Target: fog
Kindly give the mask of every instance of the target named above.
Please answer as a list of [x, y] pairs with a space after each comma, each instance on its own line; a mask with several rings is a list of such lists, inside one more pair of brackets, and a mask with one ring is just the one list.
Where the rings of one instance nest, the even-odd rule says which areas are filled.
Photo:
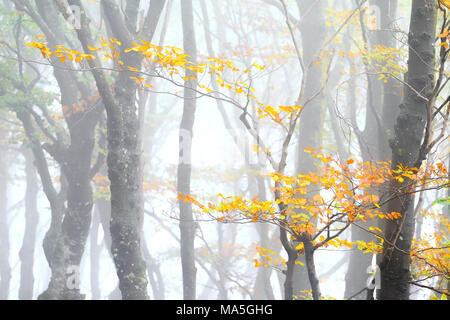
[[[426, 0], [434, 8], [434, 25], [409, 18], [422, 6], [417, 0], [220, 0], [80, 0], [1, 0], [0, 13], [0, 300], [69, 299], [104, 300], [110, 299], [205, 300], [359, 299], [428, 299], [448, 295], [448, 171], [449, 159], [447, 47], [448, 27], [448, 6]], [[381, 163], [389, 159], [408, 168], [420, 167], [434, 185], [411, 181], [407, 190], [389, 180], [364, 182], [364, 177], [384, 172]], [[408, 290], [401, 289], [402, 271], [384, 271], [396, 264], [407, 263]], [[366, 218], [379, 209], [375, 216], [400, 211], [400, 219]], [[396, 258], [390, 251], [412, 254], [410, 263]], [[415, 257], [421, 249], [434, 252], [427, 257]], [[395, 281], [394, 289], [379, 286]], [[397, 237], [391, 232], [400, 220]], [[385, 267], [385, 256], [395, 261]], [[420, 44], [413, 36], [424, 33]], [[380, 168], [365, 171], [369, 163]], [[431, 272], [420, 259], [435, 267]], [[377, 200], [361, 201], [370, 194]], [[338, 195], [348, 185], [348, 194]], [[413, 74], [424, 75], [419, 82]]]

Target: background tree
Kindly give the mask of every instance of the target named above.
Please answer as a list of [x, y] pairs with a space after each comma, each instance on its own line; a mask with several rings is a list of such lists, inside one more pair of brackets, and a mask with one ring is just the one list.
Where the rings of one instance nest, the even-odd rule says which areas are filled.
[[[193, 129], [196, 107], [196, 93], [193, 89], [197, 88], [196, 74], [192, 71], [186, 70], [185, 79], [184, 102], [182, 119], [180, 124], [179, 147], [179, 161], [177, 177], [177, 188], [179, 193], [183, 195], [191, 194], [190, 182], [191, 178], [191, 159], [193, 133]], [[180, 249], [183, 272], [183, 285], [184, 299], [193, 300], [196, 296], [196, 271], [194, 254], [194, 240], [196, 229], [196, 224], [193, 218], [192, 211], [192, 204], [179, 199], [180, 213]], [[181, 0], [181, 7], [184, 50], [189, 57], [188, 62], [190, 63], [197, 64], [197, 52], [193, 13], [192, 0]]]

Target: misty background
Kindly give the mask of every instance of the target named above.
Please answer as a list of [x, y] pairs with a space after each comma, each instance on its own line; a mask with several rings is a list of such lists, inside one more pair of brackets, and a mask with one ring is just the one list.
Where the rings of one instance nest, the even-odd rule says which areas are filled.
[[[65, 19], [57, 1], [2, 0], [0, 4], [0, 63], [1, 67], [0, 132], [0, 299], [35, 299], [49, 287], [53, 273], [43, 248], [47, 234], [55, 222], [55, 203], [70, 215], [70, 189], [83, 194], [86, 183], [92, 188], [91, 215], [85, 230], [72, 229], [74, 233], [86, 235], [79, 266], [79, 291], [87, 299], [120, 299], [119, 281], [112, 255], [109, 222], [111, 210], [107, 161], [107, 117], [100, 105], [104, 103], [86, 59], [79, 64], [43, 58], [40, 51], [25, 43], [48, 42], [48, 48], [57, 44], [83, 52], [77, 28]], [[231, 82], [244, 81], [263, 104], [274, 106], [295, 106], [304, 80], [306, 93], [301, 104], [312, 98], [300, 118], [288, 148], [285, 175], [293, 175], [318, 168], [302, 151], [307, 147], [333, 154], [340, 160], [374, 161], [392, 158], [388, 142], [378, 143], [379, 133], [371, 106], [387, 123], [390, 138], [394, 135], [394, 124], [403, 95], [403, 82], [380, 74], [384, 72], [402, 79], [407, 69], [411, 0], [385, 1], [378, 1], [329, 0], [311, 1], [285, 1], [287, 16], [281, 2], [273, 0], [192, 0], [193, 29], [188, 32], [194, 38], [197, 63], [206, 62], [209, 56], [231, 61], [239, 71], [224, 70], [223, 78]], [[257, 142], [241, 120], [243, 111], [231, 103], [217, 99], [218, 95], [195, 95], [190, 99], [186, 95], [190, 82], [183, 83], [180, 77], [173, 81], [163, 67], [145, 63], [142, 69], [149, 70], [145, 80], [152, 86], [135, 89], [135, 116], [140, 125], [138, 143], [142, 147], [140, 185], [134, 193], [141, 195], [140, 243], [148, 281], [147, 292], [150, 299], [183, 299], [183, 276], [180, 251], [180, 203], [177, 176], [180, 152], [191, 152], [189, 194], [201, 203], [218, 202], [221, 195], [274, 200], [272, 179], [265, 175], [274, 171], [266, 157], [257, 151]], [[284, 265], [276, 258], [265, 266], [254, 267], [261, 246], [287, 259], [279, 239], [279, 228], [272, 224], [217, 221], [194, 204], [191, 209], [193, 217], [197, 299], [284, 299]], [[359, 249], [344, 247], [319, 248], [314, 256], [323, 298], [344, 299], [357, 293], [369, 276], [367, 268], [377, 262], [370, 252], [352, 265], [351, 255]], [[136, 30], [136, 39], [148, 36], [142, 33], [147, 12], [159, 10], [150, 42], [159, 46], [193, 50], [183, 43], [183, 0], [152, 1], [137, 1], [136, 21], [122, 20]], [[276, 159], [281, 155], [285, 130], [268, 117], [260, 117], [257, 103], [246, 95], [220, 86], [210, 74], [197, 80], [248, 110], [265, 145]], [[98, 47], [101, 38], [114, 39], [114, 26], [100, 1], [82, 0], [84, 18], [88, 18], [92, 38]], [[448, 209], [432, 201], [446, 196], [448, 191], [444, 188], [427, 191], [413, 199], [417, 210], [424, 209], [441, 213]], [[35, 169], [37, 152], [46, 160], [49, 182], [62, 199], [50, 204], [42, 179], [42, 171]], [[192, 112], [192, 146], [180, 144], [180, 124], [188, 109]], [[448, 163], [448, 129], [429, 157]], [[104, 68], [110, 86], [119, 81], [117, 60], [98, 60]], [[439, 230], [439, 225], [425, 217], [417, 222], [415, 238]], [[78, 174], [66, 180], [64, 170], [83, 169], [84, 164], [96, 169], [85, 183]], [[411, 287], [411, 299], [429, 299], [433, 292], [423, 288]], [[300, 281], [296, 290], [299, 299], [309, 298], [309, 283]], [[131, 14], [128, 1], [107, 1], [115, 4], [121, 15]], [[295, 44], [300, 47], [305, 64], [310, 66], [307, 76], [301, 69]], [[387, 82], [390, 88], [389, 114], [382, 106], [387, 93]], [[65, 159], [58, 158], [58, 145], [69, 147]], [[354, 229], [349, 228], [339, 238], [351, 240]], [[24, 125], [28, 120], [21, 108], [31, 117], [33, 133]], [[296, 266], [298, 278], [305, 277], [305, 266]], [[70, 120], [63, 106], [73, 107], [74, 111]], [[27, 87], [23, 90], [13, 85], [16, 78]], [[351, 284], [351, 275], [358, 277], [358, 284]], [[393, 48], [388, 51], [379, 50], [381, 45]], [[448, 94], [447, 87], [441, 91], [441, 98]], [[290, 32], [285, 19], [295, 29]], [[352, 269], [356, 264], [360, 269], [356, 274]], [[33, 151], [36, 140], [41, 147]], [[70, 188], [72, 179], [77, 187]], [[77, 113], [76, 107], [86, 108]]]

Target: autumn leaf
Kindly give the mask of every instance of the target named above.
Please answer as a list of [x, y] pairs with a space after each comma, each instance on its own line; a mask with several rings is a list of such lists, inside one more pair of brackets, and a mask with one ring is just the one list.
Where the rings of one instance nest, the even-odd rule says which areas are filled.
[[445, 198], [438, 199], [434, 201], [433, 202], [432, 204], [440, 204], [446, 206], [450, 205], [450, 197], [447, 197]]
[[441, 3], [445, 6], [450, 9], [450, 0], [440, 0]]

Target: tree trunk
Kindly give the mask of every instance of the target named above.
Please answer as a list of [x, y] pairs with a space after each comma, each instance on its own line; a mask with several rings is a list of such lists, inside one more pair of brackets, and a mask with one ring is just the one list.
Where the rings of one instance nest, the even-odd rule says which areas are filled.
[[[273, 300], [275, 299], [272, 286], [270, 280], [272, 273], [272, 268], [257, 268], [257, 274], [254, 286], [254, 296], [255, 300]], [[249, 179], [250, 197], [253, 198], [258, 195], [258, 201], [266, 201], [266, 194], [265, 190], [264, 177], [258, 174], [254, 174], [252, 170], [248, 170]], [[262, 222], [256, 224], [256, 230], [259, 236], [261, 246], [267, 249], [275, 252], [279, 252], [279, 248], [275, 250], [274, 246], [269, 237], [269, 224]]]
[[21, 263], [19, 295], [19, 300], [30, 300], [33, 298], [34, 284], [34, 277], [33, 272], [36, 235], [39, 218], [39, 214], [37, 208], [37, 199], [39, 188], [37, 179], [36, 170], [33, 164], [33, 156], [31, 150], [25, 149], [23, 152], [25, 160], [26, 182], [27, 183], [25, 195], [25, 229], [21, 248], [19, 252]]
[[50, 204], [51, 216], [50, 226], [44, 237], [43, 244], [44, 253], [48, 263], [52, 271], [49, 287], [45, 292], [38, 296], [38, 299], [58, 299], [65, 286], [65, 270], [61, 268], [64, 260], [64, 243], [61, 237], [61, 226], [64, 209], [65, 193], [65, 181], [62, 176], [61, 182], [62, 186], [60, 192], [57, 192], [53, 184], [48, 165], [43, 149], [38, 138], [38, 133], [30, 113], [24, 110], [28, 108], [21, 106], [16, 113], [18, 118], [21, 122], [24, 128], [26, 136], [30, 143], [34, 158], [36, 168], [41, 180], [44, 192]]
[[[186, 69], [186, 77], [189, 78], [185, 83], [183, 113], [180, 126], [179, 145], [179, 162], [177, 174], [177, 189], [180, 194], [184, 196], [190, 195], [191, 191], [190, 187], [191, 179], [191, 152], [196, 105], [196, 95], [195, 90], [197, 82], [194, 78], [195, 73]], [[195, 223], [193, 219], [192, 208], [192, 203], [179, 199], [180, 215], [180, 242], [181, 246], [180, 251], [181, 255], [183, 279], [183, 297], [187, 300], [193, 300], [196, 296], [196, 274], [194, 244], [195, 232]], [[197, 61], [197, 53], [193, 17], [192, 0], [181, 0], [184, 51], [190, 56], [189, 61], [195, 65]]]
[[[101, 104], [97, 102], [89, 107], [90, 115], [86, 115], [86, 111], [78, 112], [71, 108], [78, 105], [84, 97], [85, 101], [89, 95], [93, 95], [88, 87], [76, 78], [77, 76], [72, 72], [59, 68], [65, 65], [57, 59], [52, 60], [56, 66], [53, 71], [60, 90], [62, 107], [69, 108], [71, 116], [65, 117], [70, 136], [70, 145], [68, 146], [60, 139], [52, 145], [45, 144], [44, 147], [58, 163], [64, 176], [61, 178], [67, 182], [67, 207], [57, 224], [61, 224], [59, 232], [59, 242], [54, 244], [58, 249], [53, 252], [58, 257], [50, 257], [53, 261], [50, 265], [53, 273], [48, 289], [40, 295], [40, 299], [83, 299], [84, 295], [80, 293], [78, 286], [68, 285], [69, 277], [78, 276], [81, 260], [89, 232], [93, 202], [91, 182], [91, 161], [95, 140], [95, 129], [102, 109]], [[43, 29], [51, 46], [65, 44], [66, 38], [59, 20], [53, 18], [59, 13], [53, 1], [43, 0], [36, 3], [37, 8], [36, 17], [38, 12], [42, 20], [38, 25], [42, 28], [44, 24], [51, 30]]]
[[[118, 82], [115, 87], [115, 97], [122, 114], [120, 123], [108, 117], [108, 173], [111, 184], [111, 216], [110, 225], [112, 244], [112, 254], [115, 262], [123, 299], [148, 299], [146, 270], [140, 247], [140, 233], [139, 224], [140, 208], [139, 176], [140, 150], [137, 139], [139, 129], [138, 120], [136, 115], [135, 96], [136, 88], [134, 83], [130, 81], [128, 72], [124, 72], [119, 75]], [[132, 64], [136, 67], [136, 63]]]
[[286, 263], [286, 275], [284, 285], [284, 300], [293, 300], [294, 298], [294, 270], [296, 265], [295, 263], [297, 258], [297, 254], [296, 251], [289, 251], [287, 252], [288, 256], [288, 259]]
[[[95, 46], [89, 25], [89, 20], [80, 1], [76, 0], [70, 0], [69, 4], [78, 6], [82, 9], [80, 19], [81, 28], [76, 31], [85, 52], [94, 55], [97, 59], [92, 59], [88, 62], [97, 87], [104, 103], [107, 116], [107, 126], [108, 154], [107, 158], [111, 197], [111, 214], [110, 227], [112, 244], [111, 250], [119, 279], [119, 286], [123, 299], [148, 299], [146, 270], [141, 251], [140, 227], [140, 195], [139, 170], [141, 151], [139, 144], [139, 123], [136, 107], [136, 93], [138, 86], [131, 77], [136, 76], [136, 72], [131, 72], [129, 68], [141, 69], [143, 57], [140, 53], [124, 51], [132, 46], [137, 32], [132, 28], [137, 17], [137, 1], [127, 2], [126, 18], [121, 9], [115, 1], [107, 0], [102, 0], [101, 4], [105, 19], [113, 34], [122, 44], [119, 50], [123, 68], [116, 78], [112, 90], [105, 73], [101, 70], [97, 52], [90, 49]], [[160, 0], [151, 2], [141, 33], [145, 40], [151, 41], [160, 17], [165, 1]], [[67, 15], [62, 7], [63, 14]]]
[[[411, 195], [407, 194], [399, 197], [388, 204], [388, 212], [400, 212], [402, 217], [393, 221], [386, 221], [385, 237], [388, 241], [384, 243], [382, 260], [380, 264], [381, 276], [381, 286], [379, 298], [383, 300], [409, 300], [410, 262], [409, 253], [414, 232], [413, 199]], [[433, 0], [413, 0], [412, 5], [409, 39], [409, 50], [408, 71], [405, 76], [405, 80], [414, 90], [429, 98], [434, 82], [434, 65], [435, 49], [434, 45], [437, 9], [437, 3]], [[426, 122], [427, 102], [416, 94], [410, 87], [405, 85], [403, 102], [400, 106], [400, 114], [397, 119], [395, 127], [395, 136], [391, 144], [393, 158], [391, 167], [395, 169], [400, 165], [412, 167], [418, 159], [418, 155], [423, 137]], [[399, 187], [399, 183], [394, 180], [389, 188], [394, 195]], [[394, 243], [396, 248], [392, 247], [389, 243]]]
[[[301, 77], [306, 77], [303, 99], [300, 103], [301, 106], [309, 99], [310, 99], [320, 92], [323, 82], [323, 75], [322, 62], [318, 67], [315, 62], [319, 55], [326, 38], [325, 11], [325, 1], [321, 0], [313, 2], [296, 0], [301, 16], [305, 15], [300, 22], [300, 30], [302, 38], [303, 50], [303, 58], [306, 71]], [[304, 152], [305, 148], [319, 149], [321, 145], [321, 133], [325, 98], [324, 94], [320, 94], [307, 104], [303, 111], [299, 121], [299, 138], [296, 163], [296, 174], [304, 174], [316, 171], [315, 161], [311, 155]], [[305, 255], [299, 255], [298, 260], [303, 265], [294, 265], [293, 285], [294, 295], [302, 291], [312, 289], [309, 281], [307, 269], [305, 267]], [[316, 36], [320, 33], [320, 37]]]
[[[368, 75], [368, 93], [366, 111], [366, 127], [361, 134], [360, 147], [363, 157], [363, 161], [383, 161], [392, 156], [388, 147], [388, 139], [392, 136], [393, 126], [393, 122], [396, 117], [400, 94], [399, 90], [400, 86], [396, 80], [389, 78], [386, 83], [378, 79], [379, 75]], [[397, 5], [397, 0], [371, 0], [370, 4], [379, 9], [380, 17], [381, 21], [376, 21], [378, 25], [378, 29], [372, 30], [365, 28], [364, 32], [369, 45], [371, 49], [381, 46], [391, 48], [395, 48], [395, 40], [390, 31], [392, 24], [396, 19]], [[355, 296], [353, 294], [359, 292], [367, 286], [367, 278], [368, 280], [367, 268], [371, 265], [373, 256], [358, 250], [355, 250], [350, 253], [350, 259], [346, 277], [346, 286], [344, 297], [354, 296], [354, 300], [366, 299], [367, 296], [365, 290]], [[377, 241], [375, 237], [364, 230], [351, 226], [352, 237], [352, 241], [362, 240], [366, 242]], [[373, 63], [369, 67], [374, 69], [378, 68]], [[354, 92], [350, 100], [354, 105]], [[368, 227], [378, 222], [370, 221]], [[354, 91], [354, 87], [349, 89]], [[376, 118], [380, 118], [380, 123]]]
[[314, 248], [312, 240], [308, 237], [307, 239], [303, 240], [305, 255], [305, 259], [309, 282], [311, 287], [312, 295], [314, 300], [321, 300], [321, 292], [319, 282], [316, 271], [314, 259]]
[[92, 219], [92, 224], [90, 234], [90, 255], [89, 253], [90, 261], [90, 280], [91, 288], [92, 300], [100, 300], [101, 296], [99, 277], [100, 267], [100, 257], [102, 246], [102, 244], [98, 245], [98, 236], [100, 224], [99, 209], [96, 204]]
[[[9, 295], [11, 275], [11, 267], [9, 262], [10, 250], [9, 230], [8, 219], [8, 210], [7, 205], [8, 201], [8, 167], [7, 160], [4, 153], [0, 153], [0, 300], [7, 300]], [[3, 135], [3, 130], [0, 129], [0, 136]]]

